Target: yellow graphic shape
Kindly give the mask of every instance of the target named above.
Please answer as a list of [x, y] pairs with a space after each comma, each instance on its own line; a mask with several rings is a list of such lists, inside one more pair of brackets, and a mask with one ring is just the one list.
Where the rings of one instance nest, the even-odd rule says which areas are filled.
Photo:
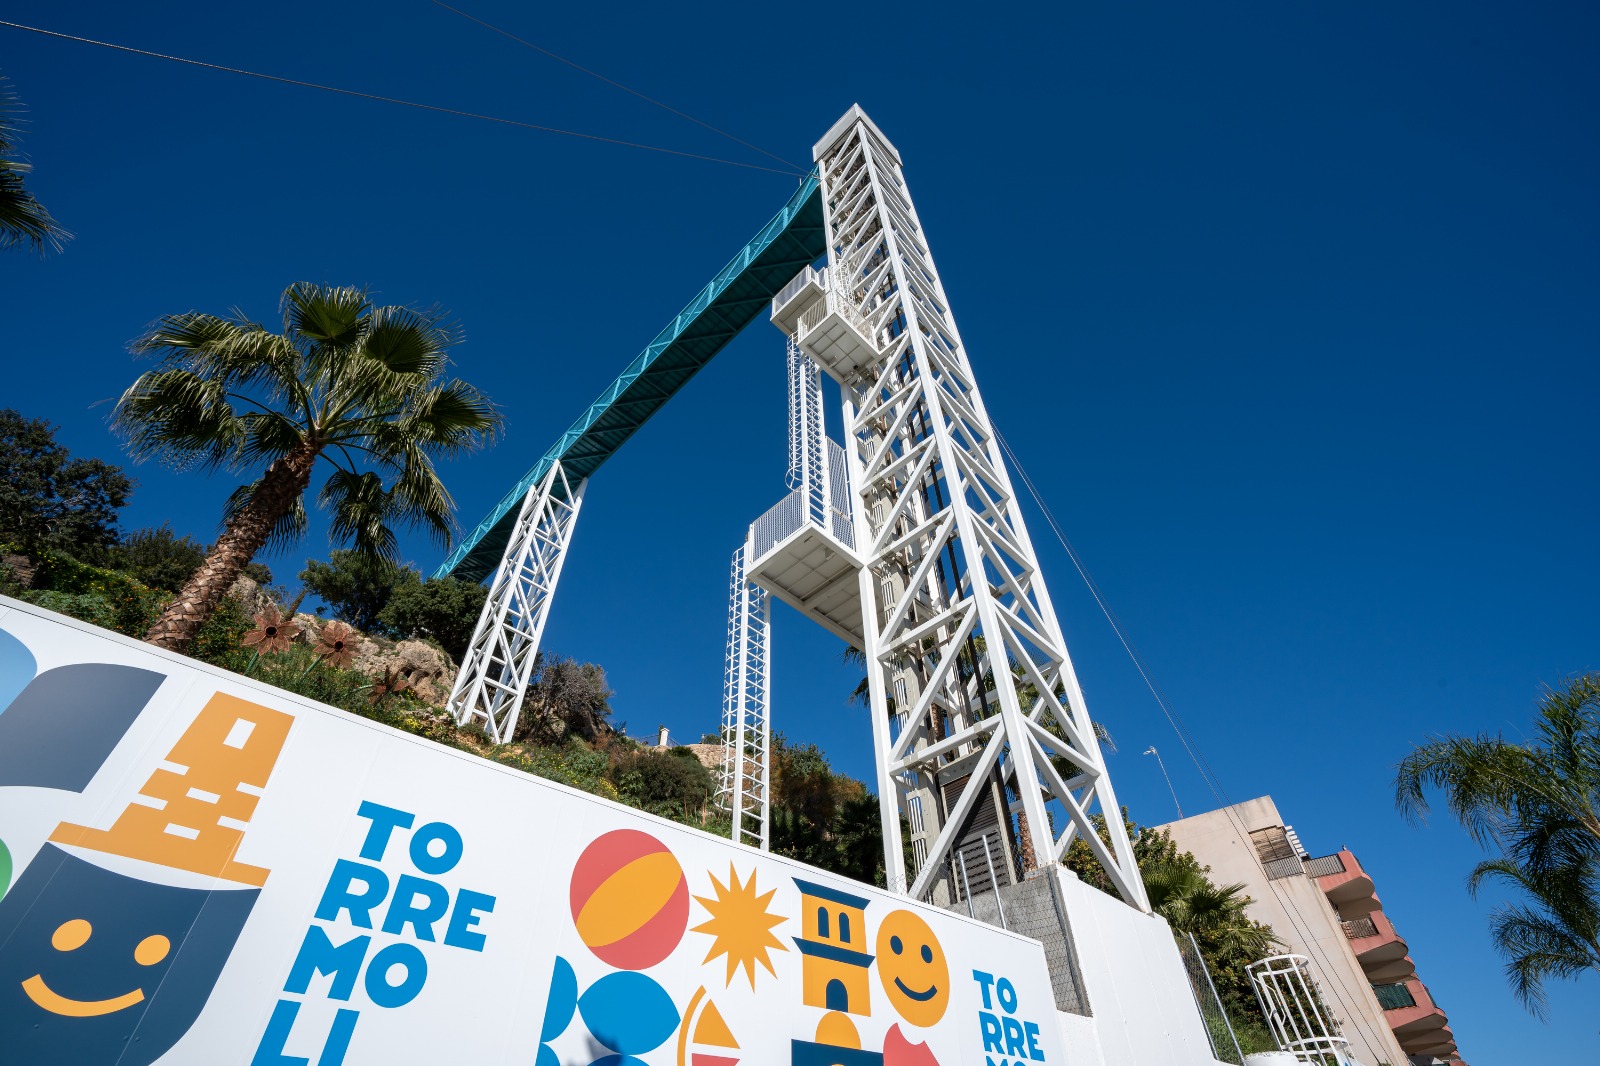
[[948, 964], [942, 947], [925, 921], [915, 913], [907, 910], [898, 910], [885, 917], [879, 928], [876, 942], [878, 974], [892, 1007], [910, 1024], [926, 1028], [936, 1025], [943, 1016], [949, 1003], [949, 977]]
[[56, 950], [64, 952], [75, 950], [85, 944], [92, 933], [92, 925], [86, 919], [78, 918], [62, 923], [52, 934], [51, 943]]
[[165, 758], [174, 769], [156, 769], [139, 792], [144, 802], [130, 803], [108, 830], [61, 822], [50, 840], [261, 887], [270, 871], [233, 860], [291, 727], [293, 716], [222, 693], [215, 693]]
[[736, 1049], [740, 1047], [715, 1004], [708, 1001], [705, 1010], [694, 1026], [693, 1039], [697, 1044]]
[[575, 922], [581, 940], [592, 949], [619, 942], [640, 929], [664, 907], [676, 891], [682, 872], [671, 852], [661, 851], [640, 857], [625, 865], [596, 888], [582, 908]]
[[154, 965], [165, 959], [170, 951], [170, 940], [164, 935], [156, 934], [145, 938], [135, 947], [134, 956], [136, 963], [143, 966], [149, 966]]
[[815, 1042], [837, 1048], [859, 1050], [861, 1046], [859, 1033], [855, 1025], [848, 1015], [834, 1010], [825, 1015], [818, 1024]]
[[730, 985], [738, 968], [744, 967], [752, 990], [755, 986], [755, 967], [757, 962], [776, 977], [770, 957], [770, 950], [788, 951], [771, 930], [787, 919], [768, 910], [768, 905], [776, 894], [776, 888], [758, 896], [754, 870], [742, 884], [731, 862], [728, 883], [724, 885], [708, 872], [715, 894], [714, 898], [695, 896], [695, 900], [710, 914], [710, 919], [692, 930], [712, 936], [713, 941], [703, 962], [708, 964], [719, 955], [727, 957], [725, 984]]
[[39, 1007], [54, 1014], [71, 1017], [96, 1017], [110, 1014], [142, 1002], [145, 996], [141, 988], [117, 997], [96, 1001], [80, 1001], [61, 996], [47, 986], [41, 975], [37, 974], [21, 982], [21, 986], [30, 999]]

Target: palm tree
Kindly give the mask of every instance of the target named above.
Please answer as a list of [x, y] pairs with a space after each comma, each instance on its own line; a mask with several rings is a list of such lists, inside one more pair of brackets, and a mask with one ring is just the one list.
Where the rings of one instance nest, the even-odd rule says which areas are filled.
[[1528, 896], [1533, 906], [1507, 905], [1495, 910], [1490, 922], [1496, 946], [1507, 959], [1506, 972], [1516, 994], [1532, 1013], [1544, 1013], [1544, 978], [1573, 978], [1586, 971], [1600, 971], [1600, 674], [1588, 674], [1546, 692], [1540, 701], [1534, 735], [1524, 743], [1512, 743], [1499, 736], [1440, 736], [1421, 745], [1399, 764], [1396, 785], [1397, 807], [1414, 822], [1428, 814], [1427, 790], [1442, 791], [1452, 813], [1478, 845], [1501, 856], [1479, 864], [1469, 877], [1468, 888], [1475, 894], [1486, 881], [1501, 881]]
[[1251, 899], [1245, 892], [1245, 884], [1216, 885], [1187, 852], [1168, 860], [1151, 863], [1141, 866], [1141, 874], [1152, 909], [1166, 918], [1174, 930], [1204, 938], [1217, 952], [1253, 961], [1267, 955], [1282, 945], [1271, 929], [1249, 918], [1247, 909]]
[[33, 169], [19, 154], [16, 147], [19, 121], [14, 117], [22, 105], [7, 79], [0, 75], [0, 248], [27, 247], [42, 254], [47, 250], [59, 250], [72, 235], [59, 226], [50, 214], [25, 187], [24, 176]]
[[144, 639], [174, 651], [184, 649], [258, 550], [298, 539], [307, 523], [303, 499], [320, 458], [331, 467], [317, 498], [332, 514], [331, 537], [371, 557], [395, 558], [395, 526], [424, 528], [442, 545], [449, 543], [454, 505], [432, 462], [480, 446], [497, 430], [501, 419], [485, 395], [457, 378], [446, 379], [447, 353], [460, 337], [439, 311], [374, 305], [364, 290], [295, 283], [282, 293], [282, 335], [244, 318], [190, 312], [164, 317], [131, 345], [135, 354], [159, 356], [160, 366], [141, 375], [119, 400], [112, 419], [136, 460], [159, 458], [187, 468], [265, 471], [235, 491], [225, 505], [223, 534]]

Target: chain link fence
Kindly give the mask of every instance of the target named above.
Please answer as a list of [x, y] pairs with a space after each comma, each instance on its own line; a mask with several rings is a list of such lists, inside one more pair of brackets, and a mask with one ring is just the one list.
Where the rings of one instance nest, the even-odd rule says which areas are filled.
[[1243, 1053], [1193, 936], [1175, 931], [1173, 935], [1183, 961], [1188, 980], [1211, 1043], [1213, 1055], [1218, 1061], [1243, 1066]]

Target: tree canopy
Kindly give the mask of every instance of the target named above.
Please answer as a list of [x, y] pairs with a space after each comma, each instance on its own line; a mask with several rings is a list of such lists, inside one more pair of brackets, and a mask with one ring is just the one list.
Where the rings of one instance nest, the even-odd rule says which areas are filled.
[[10, 543], [26, 551], [60, 550], [88, 562], [98, 562], [118, 538], [118, 511], [125, 505], [135, 483], [118, 467], [94, 458], [73, 458], [67, 448], [55, 440], [56, 428], [45, 420], [26, 418], [13, 409], [0, 409], [0, 543]]

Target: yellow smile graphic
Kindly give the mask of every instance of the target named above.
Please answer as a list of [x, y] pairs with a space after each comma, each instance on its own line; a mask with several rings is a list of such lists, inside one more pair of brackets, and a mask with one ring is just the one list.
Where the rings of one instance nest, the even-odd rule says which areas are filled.
[[21, 986], [35, 1004], [52, 1013], [72, 1017], [98, 1017], [118, 1011], [142, 1002], [145, 997], [141, 988], [117, 997], [95, 1001], [80, 1001], [61, 996], [48, 987], [41, 975], [37, 974], [21, 982]]

